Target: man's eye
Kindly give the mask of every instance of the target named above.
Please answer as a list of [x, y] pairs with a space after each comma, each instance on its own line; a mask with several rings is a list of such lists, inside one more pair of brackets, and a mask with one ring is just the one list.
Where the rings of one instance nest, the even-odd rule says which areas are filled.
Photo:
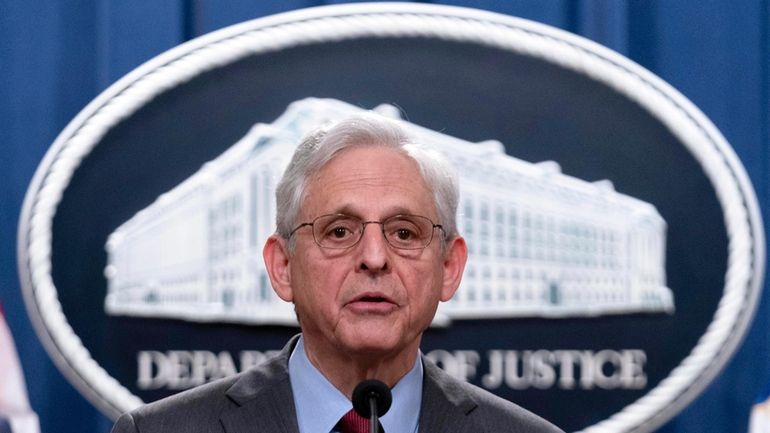
[[390, 240], [395, 242], [400, 245], [409, 244], [419, 240], [421, 232], [419, 226], [408, 220], [398, 220], [400, 221], [395, 221], [385, 227], [387, 234], [387, 236]]
[[344, 227], [334, 227], [329, 231], [329, 235], [335, 238], [340, 239], [344, 238], [350, 235], [352, 233], [351, 232], [348, 228]]
[[337, 240], [342, 240], [352, 237], [357, 230], [357, 225], [354, 221], [344, 220], [337, 220], [325, 227], [323, 231], [323, 235], [326, 239]]
[[404, 241], [409, 240], [415, 237], [415, 233], [410, 230], [405, 228], [401, 228], [396, 231], [395, 234], [399, 240], [403, 240]]

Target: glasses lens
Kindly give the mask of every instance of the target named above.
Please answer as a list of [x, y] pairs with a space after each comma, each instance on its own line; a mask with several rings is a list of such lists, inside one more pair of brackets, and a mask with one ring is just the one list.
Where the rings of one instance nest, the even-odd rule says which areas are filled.
[[386, 239], [393, 247], [401, 249], [420, 249], [425, 247], [431, 242], [433, 231], [433, 224], [428, 218], [414, 215], [398, 215], [387, 219], [383, 223], [383, 227]]
[[347, 248], [357, 243], [360, 237], [362, 225], [359, 219], [343, 215], [326, 215], [318, 218], [313, 222], [313, 234], [316, 241], [323, 248], [341, 249]]

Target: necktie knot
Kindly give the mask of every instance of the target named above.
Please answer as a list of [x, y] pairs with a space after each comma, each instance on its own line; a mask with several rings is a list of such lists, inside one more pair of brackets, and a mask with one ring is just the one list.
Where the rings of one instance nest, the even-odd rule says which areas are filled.
[[[352, 409], [342, 417], [337, 425], [337, 427], [341, 433], [370, 433], [370, 420], [361, 416]], [[381, 426], [378, 431], [383, 432]]]

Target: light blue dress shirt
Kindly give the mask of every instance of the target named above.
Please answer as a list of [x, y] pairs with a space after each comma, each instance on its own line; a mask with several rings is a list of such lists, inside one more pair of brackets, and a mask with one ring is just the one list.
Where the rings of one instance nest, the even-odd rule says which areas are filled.
[[[304, 349], [303, 339], [300, 338], [289, 359], [289, 376], [294, 399], [300, 433], [325, 433], [334, 432], [334, 427], [343, 415], [352, 409], [352, 402], [322, 375], [309, 360]], [[414, 366], [396, 385], [392, 390], [393, 403], [390, 409], [380, 420], [385, 433], [417, 433], [422, 396], [423, 369], [420, 357], [416, 354], [416, 361]]]

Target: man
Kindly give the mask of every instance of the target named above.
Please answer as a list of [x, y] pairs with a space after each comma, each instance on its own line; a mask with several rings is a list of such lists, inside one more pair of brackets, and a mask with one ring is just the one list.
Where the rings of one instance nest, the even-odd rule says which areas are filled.
[[407, 137], [397, 124], [373, 114], [351, 118], [312, 134], [301, 143], [277, 188], [277, 231], [264, 246], [264, 260], [274, 289], [281, 299], [294, 303], [302, 334], [291, 341], [278, 356], [249, 371], [153, 403], [121, 417], [112, 432], [353, 432], [346, 423], [354, 422], [366, 428], [367, 422], [351, 412], [351, 394], [361, 380], [376, 378], [392, 388], [393, 405], [380, 421], [386, 433], [441, 432], [560, 432], [556, 427], [515, 405], [471, 385], [453, 379], [419, 355], [420, 338], [433, 319], [439, 302], [449, 300], [459, 286], [467, 255], [466, 243], [457, 231], [455, 219], [458, 197], [457, 181], [448, 163], [434, 150]]

